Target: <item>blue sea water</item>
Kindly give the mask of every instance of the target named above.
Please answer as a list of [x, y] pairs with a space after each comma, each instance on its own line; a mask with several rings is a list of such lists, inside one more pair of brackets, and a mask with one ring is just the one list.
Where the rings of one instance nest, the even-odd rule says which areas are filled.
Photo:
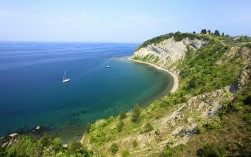
[[[49, 128], [48, 133], [54, 136], [62, 136], [65, 138], [80, 138], [83, 134], [85, 124], [94, 122], [98, 119], [118, 115], [120, 111], [129, 111], [136, 103], [145, 105], [150, 101], [164, 93], [165, 94], [172, 85], [172, 80], [170, 76], [149, 66], [129, 61], [124, 57], [132, 55], [138, 44], [134, 43], [57, 43], [19, 42], [0, 42], [0, 136], [4, 136], [17, 130], [24, 130], [33, 128], [39, 125]], [[62, 83], [62, 79], [64, 70], [71, 79], [70, 83]], [[110, 64], [110, 68], [105, 67]]]

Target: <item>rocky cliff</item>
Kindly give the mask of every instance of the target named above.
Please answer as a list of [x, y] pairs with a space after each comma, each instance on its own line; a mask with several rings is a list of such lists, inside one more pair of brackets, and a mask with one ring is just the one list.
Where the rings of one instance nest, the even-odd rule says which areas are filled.
[[[200, 39], [193, 39], [185, 38], [180, 41], [175, 41], [173, 37], [156, 44], [151, 44], [136, 51], [131, 57], [131, 59], [140, 60], [148, 62], [153, 63], [163, 68], [169, 68], [176, 63], [184, 58], [187, 52], [187, 47], [189, 47], [195, 50], [203, 46], [207, 43], [207, 41]], [[175, 71], [174, 67], [173, 69], [168, 70]]]

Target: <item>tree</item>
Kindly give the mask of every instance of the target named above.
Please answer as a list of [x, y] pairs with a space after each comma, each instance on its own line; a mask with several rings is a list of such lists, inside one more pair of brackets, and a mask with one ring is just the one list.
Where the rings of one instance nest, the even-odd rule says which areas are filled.
[[127, 117], [125, 112], [120, 112], [119, 117], [120, 115], [120, 120], [125, 119]]
[[208, 30], [207, 33], [210, 34], [211, 34], [211, 30]]
[[207, 33], [206, 29], [202, 29], [201, 32], [201, 34], [206, 34]]
[[148, 122], [147, 123], [144, 127], [144, 131], [145, 133], [149, 132], [153, 130], [153, 126]]
[[224, 32], [223, 31], [222, 36], [224, 36]]
[[219, 36], [220, 36], [220, 32], [217, 30], [216, 29], [214, 35]]
[[117, 128], [119, 132], [121, 131], [124, 124], [121, 120], [117, 125]]
[[61, 150], [62, 147], [61, 143], [62, 145], [62, 139], [59, 137], [55, 137], [57, 138], [54, 138], [52, 142], [53, 146], [53, 148], [57, 151]]
[[140, 119], [141, 108], [140, 105], [137, 104], [137, 106], [136, 104], [132, 110], [132, 117], [131, 118], [132, 122], [138, 122]]
[[193, 30], [193, 34], [196, 34], [195, 30], [194, 32]]
[[110, 146], [110, 150], [114, 156], [117, 152], [118, 150], [118, 145], [115, 143], [114, 143]]
[[208, 143], [204, 145], [202, 149], [198, 150], [198, 152], [199, 156], [204, 157], [221, 157], [225, 156], [226, 153], [224, 148], [221, 148], [213, 144], [209, 143]]

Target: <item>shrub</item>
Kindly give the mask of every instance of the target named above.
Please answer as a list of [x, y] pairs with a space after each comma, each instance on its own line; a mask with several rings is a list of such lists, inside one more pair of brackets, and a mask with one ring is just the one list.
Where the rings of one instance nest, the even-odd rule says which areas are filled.
[[139, 122], [140, 120], [141, 109], [140, 105], [137, 104], [137, 106], [136, 104], [132, 110], [132, 117], [131, 118], [132, 122]]
[[226, 153], [225, 149], [224, 148], [220, 148], [217, 146], [213, 144], [209, 144], [209, 143], [205, 145], [204, 145], [202, 149], [198, 150], [198, 155], [202, 157], [223, 157]]
[[218, 129], [221, 128], [220, 122], [219, 119], [215, 119], [211, 120], [208, 120], [208, 122], [209, 123], [205, 124], [205, 128], [208, 130], [214, 129]]
[[92, 143], [96, 145], [100, 145], [104, 142], [105, 142], [107, 138], [106, 139], [106, 134], [101, 130], [98, 131], [94, 133], [93, 134], [90, 139], [90, 143]]
[[182, 156], [180, 154], [183, 150], [184, 149], [184, 145], [182, 144], [181, 144], [177, 146], [172, 148], [167, 144], [162, 152], [160, 156], [163, 157], [178, 157]]
[[134, 148], [136, 148], [138, 145], [138, 143], [136, 139], [132, 141], [134, 142], [132, 143]]
[[251, 95], [250, 95], [246, 97], [243, 102], [244, 102], [245, 105], [251, 105]]
[[110, 146], [110, 150], [114, 156], [118, 151], [118, 145], [115, 143], [114, 143]]
[[120, 132], [122, 129], [124, 124], [121, 120], [117, 125], [117, 130]]
[[127, 117], [125, 112], [120, 112], [119, 116], [120, 118], [120, 120], [122, 120], [126, 118]]
[[52, 142], [53, 146], [53, 148], [57, 151], [61, 150], [62, 147], [61, 143], [62, 145], [62, 139], [59, 137], [55, 137], [57, 138], [54, 138]]
[[204, 128], [205, 127], [201, 125], [196, 128], [196, 132], [200, 134], [201, 133], [205, 132], [207, 130]]
[[144, 127], [144, 131], [142, 132], [146, 133], [149, 132], [153, 130], [153, 126], [148, 122], [147, 123]]
[[236, 112], [237, 111], [243, 110], [242, 109], [242, 102], [235, 102], [231, 103], [229, 107], [231, 108], [231, 110]]
[[121, 155], [122, 157], [126, 157], [129, 156], [129, 151], [128, 150], [124, 150]]
[[251, 122], [251, 113], [247, 113], [244, 118], [245, 121]]

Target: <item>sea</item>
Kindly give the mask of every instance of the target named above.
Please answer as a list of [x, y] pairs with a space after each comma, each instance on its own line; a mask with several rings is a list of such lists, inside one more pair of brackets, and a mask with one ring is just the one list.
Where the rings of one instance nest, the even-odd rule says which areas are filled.
[[[130, 61], [127, 58], [132, 55], [139, 43], [93, 43], [71, 42], [0, 42], [0, 136], [6, 136], [11, 133], [27, 130], [40, 126], [46, 128], [48, 134], [54, 137], [58, 136], [62, 137], [65, 141], [74, 140], [78, 140], [83, 136], [85, 125], [89, 123], [94, 123], [96, 120], [118, 115], [122, 111], [126, 112], [131, 110], [135, 104], [139, 104], [144, 107], [156, 99], [165, 95], [170, 91], [173, 81], [170, 75], [164, 72], [147, 65]], [[62, 82], [64, 70], [71, 81], [67, 83]], [[109, 64], [110, 68], [105, 67]]]

